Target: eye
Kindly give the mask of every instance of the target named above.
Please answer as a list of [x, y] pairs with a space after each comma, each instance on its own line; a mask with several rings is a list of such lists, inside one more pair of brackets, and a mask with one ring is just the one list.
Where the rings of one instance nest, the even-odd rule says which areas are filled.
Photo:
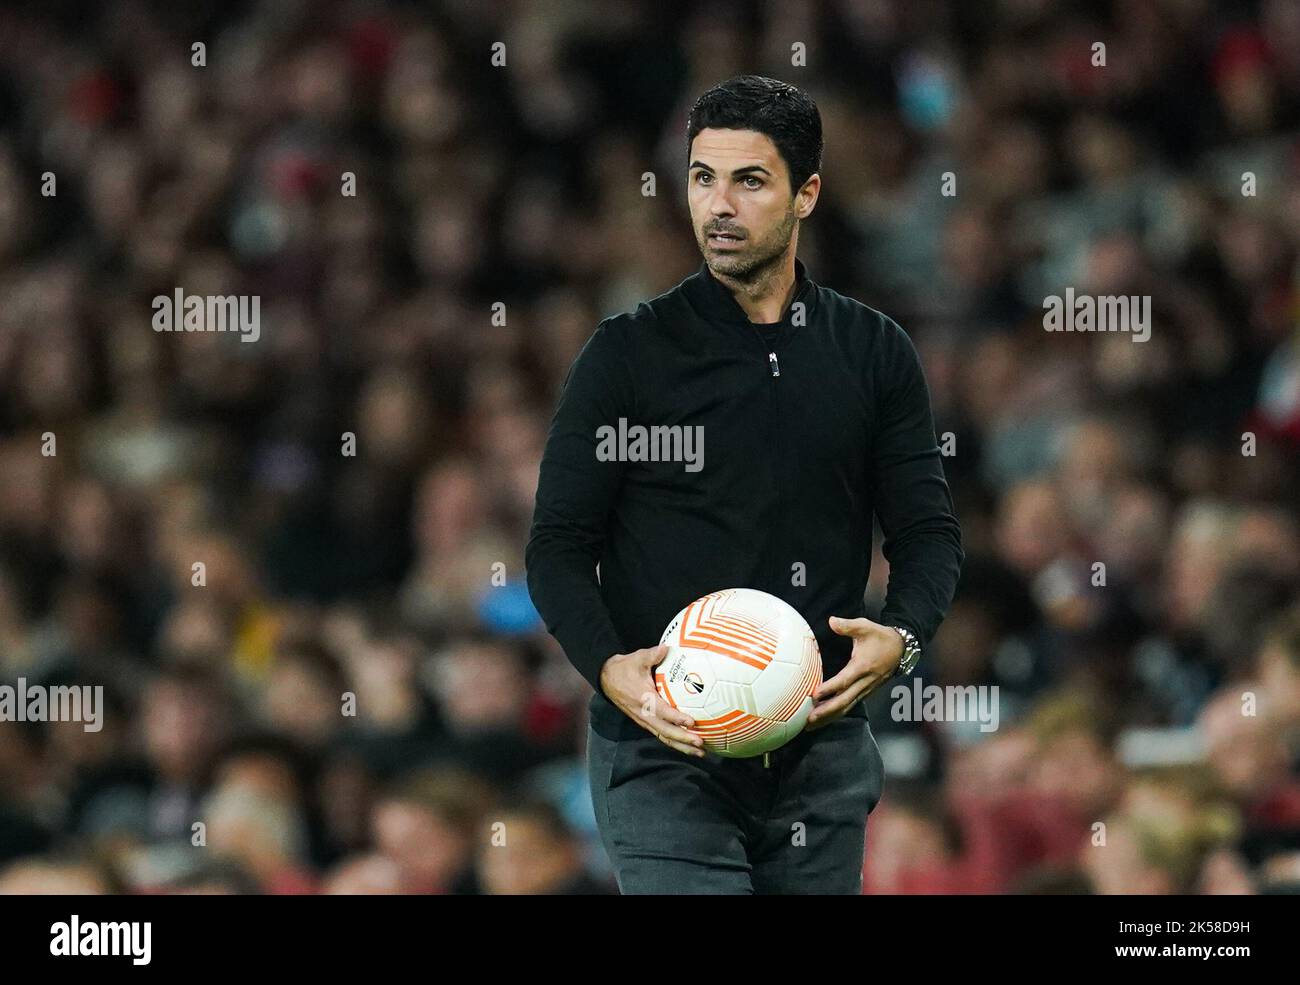
[[698, 184], [707, 184], [712, 180], [712, 176], [708, 172], [702, 171], [698, 171], [696, 174], [696, 180]]
[[745, 177], [746, 186], [751, 190], [755, 190], [761, 187], [763, 183], [761, 179], [753, 175]]

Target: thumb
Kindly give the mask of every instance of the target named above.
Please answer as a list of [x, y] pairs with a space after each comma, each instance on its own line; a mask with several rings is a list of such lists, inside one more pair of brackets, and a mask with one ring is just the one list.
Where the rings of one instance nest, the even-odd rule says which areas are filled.
[[648, 670], [659, 664], [667, 657], [669, 650], [668, 645], [660, 645], [643, 650], [642, 665]]
[[830, 628], [838, 635], [850, 637], [856, 636], [871, 625], [870, 620], [861, 618], [857, 619], [846, 619], [841, 617], [831, 616], [828, 621]]

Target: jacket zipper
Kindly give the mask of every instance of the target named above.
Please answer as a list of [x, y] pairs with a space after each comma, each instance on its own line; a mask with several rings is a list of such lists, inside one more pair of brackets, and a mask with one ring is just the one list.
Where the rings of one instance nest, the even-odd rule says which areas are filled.
[[[768, 442], [769, 468], [775, 493], [779, 503], [781, 496], [781, 489], [778, 465], [775, 460], [779, 417], [777, 381], [781, 374], [776, 348], [780, 339], [780, 331], [770, 344], [764, 339], [758, 329], [754, 328], [754, 333], [758, 340], [768, 351], [767, 356], [770, 373], [769, 404], [769, 435]], [[763, 757], [763, 769], [770, 769], [770, 757], [766, 752]]]
[[[775, 427], [775, 419], [779, 416], [775, 404], [777, 392], [775, 388], [775, 379], [780, 377], [780, 368], [776, 350], [776, 340], [774, 340], [768, 354], [770, 373], [773, 383], [772, 397], [773, 403], [771, 410]], [[763, 755], [763, 766], [765, 770], [771, 768], [770, 753], [766, 751]], [[776, 494], [780, 495], [779, 480]], [[781, 335], [778, 331], [778, 340]], [[775, 432], [772, 437], [775, 439]], [[764, 341], [760, 336], [760, 341]]]

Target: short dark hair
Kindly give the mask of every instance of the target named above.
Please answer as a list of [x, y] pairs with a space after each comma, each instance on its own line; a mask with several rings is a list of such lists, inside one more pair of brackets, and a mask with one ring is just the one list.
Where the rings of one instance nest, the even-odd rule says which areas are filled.
[[697, 100], [689, 114], [687, 126], [687, 155], [689, 163], [691, 144], [700, 131], [706, 128], [752, 130], [765, 134], [772, 140], [790, 172], [791, 193], [796, 192], [812, 174], [820, 171], [823, 146], [822, 124], [819, 111], [813, 99], [804, 91], [790, 84], [766, 77], [746, 75], [733, 78], [710, 89]]

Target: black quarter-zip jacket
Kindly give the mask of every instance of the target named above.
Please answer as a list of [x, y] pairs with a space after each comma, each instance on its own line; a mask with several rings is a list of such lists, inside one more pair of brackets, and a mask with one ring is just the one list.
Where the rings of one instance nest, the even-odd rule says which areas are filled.
[[[872, 551], [873, 515], [879, 518], [891, 573], [880, 621], [910, 629], [924, 645], [931, 640], [953, 597], [964, 552], [936, 438], [926, 382], [914, 346], [900, 327], [880, 312], [814, 283], [796, 258], [796, 294], [768, 341], [706, 264], [667, 293], [602, 321], [571, 367], [546, 441], [526, 562], [528, 587], [535, 605], [570, 661], [596, 690], [591, 706], [593, 728], [613, 739], [623, 733], [623, 714], [602, 694], [599, 671], [610, 656], [656, 645], [672, 617], [695, 598], [720, 589], [748, 586], [781, 597], [802, 613], [818, 639], [826, 679], [845, 667], [852, 641], [829, 630], [828, 616], [862, 617]], [[611, 460], [600, 439], [619, 430], [623, 427], [702, 427], [702, 465], [692, 472], [683, 461]]]

